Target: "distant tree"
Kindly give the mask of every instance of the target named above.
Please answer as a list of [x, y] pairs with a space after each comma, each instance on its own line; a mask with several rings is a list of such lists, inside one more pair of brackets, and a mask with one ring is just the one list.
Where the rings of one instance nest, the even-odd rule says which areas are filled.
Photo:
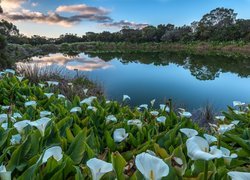
[[142, 32], [142, 37], [143, 41], [149, 42], [152, 41], [157, 41], [157, 28], [153, 26], [148, 26], [146, 27], [141, 30]]
[[7, 21], [2, 19], [0, 22], [0, 34], [1, 34], [7, 37], [14, 35], [19, 35], [19, 31], [17, 27], [13, 24]]

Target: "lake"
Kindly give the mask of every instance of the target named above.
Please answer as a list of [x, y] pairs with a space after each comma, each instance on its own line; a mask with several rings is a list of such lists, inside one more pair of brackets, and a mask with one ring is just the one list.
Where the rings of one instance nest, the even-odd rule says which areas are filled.
[[36, 64], [41, 66], [62, 67], [66, 76], [74, 76], [76, 73], [75, 69], [78, 69], [80, 73], [84, 73], [88, 77], [98, 83], [103, 87], [106, 97], [111, 100], [121, 101], [124, 94], [128, 94], [131, 98], [130, 105], [135, 106], [145, 103], [149, 104], [152, 99], [156, 99], [157, 104], [162, 103], [169, 98], [173, 99], [173, 102], [180, 107], [184, 107], [191, 111], [203, 107], [208, 103], [212, 105], [218, 111], [226, 109], [227, 105], [232, 105], [232, 101], [237, 100], [250, 103], [250, 60], [242, 58], [239, 59], [214, 56], [189, 56], [182, 54], [160, 53], [91, 53], [82, 53], [76, 56], [69, 56], [58, 53], [40, 57], [33, 57], [29, 63]]

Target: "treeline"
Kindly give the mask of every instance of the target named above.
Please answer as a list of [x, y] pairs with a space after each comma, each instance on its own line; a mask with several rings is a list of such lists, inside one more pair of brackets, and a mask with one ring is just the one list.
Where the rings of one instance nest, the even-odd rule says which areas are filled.
[[19, 33], [18, 28], [11, 23], [4, 20], [0, 21], [0, 33], [7, 37], [8, 42], [18, 44], [29, 44], [33, 45], [50, 44], [60, 44], [64, 43], [85, 42], [130, 42], [134, 43], [157, 42], [179, 42], [202, 41], [241, 41], [250, 42], [250, 20], [241, 19], [237, 19], [237, 13], [235, 13], [233, 9], [221, 8], [216, 8], [202, 17], [200, 21], [196, 21], [190, 24], [179, 27], [172, 24], [161, 24], [157, 26], [148, 26], [142, 29], [132, 29], [128, 27], [124, 27], [118, 32], [113, 33], [106, 31], [100, 33], [88, 32], [84, 35], [78, 36], [75, 34], [64, 34], [57, 38], [48, 38], [41, 36], [35, 35], [31, 37], [27, 37]]

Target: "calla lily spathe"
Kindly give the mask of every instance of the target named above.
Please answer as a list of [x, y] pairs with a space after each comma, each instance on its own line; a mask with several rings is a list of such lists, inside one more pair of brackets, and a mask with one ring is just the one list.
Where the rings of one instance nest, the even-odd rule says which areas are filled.
[[22, 118], [22, 115], [19, 113], [14, 113], [13, 116], [13, 118]]
[[82, 112], [82, 111], [81, 107], [75, 107], [70, 110], [71, 113]]
[[65, 99], [66, 97], [64, 95], [60, 94], [58, 94], [58, 99]]
[[50, 97], [54, 95], [54, 93], [44, 93], [44, 95], [48, 98], [52, 98]]
[[189, 138], [190, 138], [199, 134], [198, 133], [195, 129], [186, 128], [182, 128], [182, 129], [179, 130], [184, 134]]
[[95, 158], [91, 158], [93, 159], [88, 160], [86, 164], [87, 164], [87, 165], [90, 169], [91, 170], [92, 178], [94, 180], [100, 180], [103, 175], [109, 172], [113, 171], [113, 167], [111, 163], [108, 163], [102, 160]]
[[161, 110], [163, 111], [170, 112], [170, 108], [166, 105], [165, 104], [161, 104], [159, 105]]
[[106, 123], [113, 122], [117, 122], [117, 118], [113, 115], [108, 115], [106, 118]]
[[135, 163], [137, 168], [142, 174], [146, 180], [161, 180], [161, 179], [169, 174], [169, 166], [161, 159], [148, 153], [142, 153], [138, 155], [137, 155], [135, 159]]
[[2, 111], [3, 110], [7, 110], [10, 109], [10, 106], [1, 106]]
[[158, 116], [159, 114], [159, 112], [157, 111], [150, 111], [150, 114], [153, 116]]
[[225, 120], [225, 116], [215, 116], [216, 121], [217, 120], [224, 121]]
[[161, 123], [165, 123], [166, 119], [166, 117], [164, 116], [159, 116], [161, 117], [157, 117], [156, 120]]
[[37, 102], [35, 101], [27, 101], [29, 102], [25, 102], [25, 107], [31, 106], [35, 108], [37, 104]]
[[9, 73], [14, 75], [15, 74], [15, 70], [11, 69], [7, 69], [6, 68], [5, 73]]
[[125, 132], [127, 131], [123, 128], [118, 128], [120, 129], [116, 129], [113, 134], [114, 143], [115, 142], [121, 142], [127, 138], [128, 137], [128, 133]]
[[93, 100], [97, 98], [96, 96], [91, 96], [87, 98], [86, 98], [80, 102], [80, 105], [85, 104], [89, 105], [90, 107], [91, 105], [93, 101]]
[[202, 135], [204, 136], [208, 143], [208, 144], [212, 144], [213, 142], [217, 142], [217, 138], [214, 136], [207, 134]]
[[249, 180], [250, 178], [250, 173], [248, 172], [241, 172], [235, 171], [231, 171], [227, 173], [228, 175], [229, 176], [230, 176], [232, 180]]
[[95, 112], [97, 111], [97, 108], [93, 106], [89, 105], [87, 108], [87, 110], [91, 110]]
[[31, 126], [35, 126], [40, 132], [42, 136], [44, 136], [46, 127], [47, 125], [51, 120], [50, 118], [44, 117], [42, 118], [37, 120], [29, 123]]
[[55, 86], [59, 85], [59, 82], [55, 81], [46, 81], [49, 86]]
[[59, 161], [63, 158], [62, 149], [60, 146], [53, 146], [55, 147], [48, 148], [45, 152], [43, 156], [41, 156], [42, 158], [42, 163], [46, 163], [50, 157], [52, 157], [57, 161]]
[[220, 149], [222, 152], [222, 156], [226, 164], [227, 163], [229, 166], [230, 164], [232, 159], [236, 158], [239, 156], [237, 154], [233, 153], [231, 154], [230, 150], [226, 148], [222, 147], [220, 147]]
[[127, 125], [135, 125], [139, 128], [143, 127], [142, 126], [142, 124], [141, 120], [137, 119], [133, 119], [135, 120], [129, 120], [127, 121]]
[[24, 78], [23, 76], [16, 76], [19, 81], [21, 82]]
[[180, 116], [182, 117], [191, 118], [192, 114], [189, 112], [185, 111], [183, 112], [179, 112]]
[[246, 103], [239, 101], [233, 101], [233, 105], [234, 107], [239, 106], [244, 106]]
[[210, 160], [223, 157], [222, 156], [222, 151], [216, 148], [214, 148], [210, 149], [208, 142], [203, 138], [198, 136], [194, 136], [190, 138], [186, 141], [186, 143], [188, 155], [192, 160]]
[[83, 89], [83, 91], [86, 97], [88, 90], [89, 89]]
[[8, 128], [8, 123], [2, 123], [1, 126], [4, 130], [7, 130]]
[[127, 95], [123, 95], [123, 101], [128, 100], [132, 99]]
[[141, 108], [148, 109], [148, 105], [146, 104], [142, 104], [138, 107]]
[[0, 114], [0, 124], [7, 121], [8, 119], [8, 115], [6, 114]]
[[45, 87], [45, 84], [41, 83], [38, 83], [38, 84], [41, 88]]
[[41, 119], [43, 117], [44, 117], [52, 115], [53, 114], [49, 111], [41, 111], [40, 114]]
[[11, 144], [14, 145], [16, 144], [20, 144], [21, 140], [21, 135], [19, 134], [15, 134], [17, 135], [12, 135], [12, 138], [10, 140]]
[[11, 180], [11, 171], [7, 171], [5, 166], [3, 165], [1, 165], [0, 168], [0, 179], [3, 180]]
[[25, 120], [17, 122], [13, 125], [15, 127], [19, 134], [22, 134], [24, 128], [28, 126], [30, 124], [30, 120]]
[[151, 107], [153, 107], [155, 103], [156, 100], [154, 99], [150, 101]]

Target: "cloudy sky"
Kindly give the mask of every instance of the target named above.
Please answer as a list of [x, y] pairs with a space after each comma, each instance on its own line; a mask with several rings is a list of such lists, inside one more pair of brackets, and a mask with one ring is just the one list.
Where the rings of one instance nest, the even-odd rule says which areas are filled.
[[30, 36], [34, 34], [43, 35], [50, 37], [57, 37], [61, 34], [68, 33], [75, 33], [81, 35], [89, 31], [100, 32], [105, 30], [110, 31], [118, 31], [121, 27], [125, 25], [137, 28], [145, 27], [148, 24], [154, 25], [172, 23], [178, 25], [190, 24], [193, 20], [199, 20], [204, 14], [217, 7], [233, 8], [238, 14], [238, 18], [250, 19], [250, 0], [2, 0], [1, 5], [4, 12], [0, 16], [2, 18], [10, 21], [17, 25], [21, 32], [26, 35]]

